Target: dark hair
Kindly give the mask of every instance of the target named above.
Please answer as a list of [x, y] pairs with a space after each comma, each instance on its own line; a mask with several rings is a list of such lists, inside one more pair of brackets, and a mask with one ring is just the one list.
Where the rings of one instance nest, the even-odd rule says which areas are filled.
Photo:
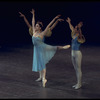
[[40, 24], [38, 25], [42, 28], [40, 29], [43, 29], [43, 23], [41, 21], [37, 21], [36, 25], [37, 24]]
[[82, 21], [78, 22], [83, 24], [83, 22]]

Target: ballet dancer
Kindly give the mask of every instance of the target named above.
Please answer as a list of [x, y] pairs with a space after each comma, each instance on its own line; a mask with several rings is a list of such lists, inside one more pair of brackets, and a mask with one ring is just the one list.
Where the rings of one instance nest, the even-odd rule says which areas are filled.
[[75, 27], [71, 24], [71, 20], [69, 17], [66, 19], [66, 23], [67, 21], [71, 30], [72, 42], [71, 49], [72, 47], [71, 53], [72, 61], [76, 74], [77, 80], [77, 84], [76, 84], [73, 86], [72, 87], [76, 89], [77, 89], [81, 88], [82, 84], [82, 72], [81, 68], [82, 56], [82, 52], [80, 50], [80, 45], [85, 42], [85, 38], [83, 34], [82, 33], [81, 27], [83, 26], [83, 22], [79, 22]]
[[59, 21], [60, 22], [64, 20], [59, 18], [61, 15], [58, 15], [54, 18], [53, 19], [46, 27], [43, 31], [42, 29], [43, 25], [42, 22], [37, 22], [35, 25], [35, 11], [33, 8], [31, 12], [33, 17], [32, 18], [32, 27], [33, 33], [31, 34], [32, 38], [32, 42], [34, 46], [33, 60], [33, 64], [32, 71], [39, 72], [39, 78], [35, 81], [39, 81], [42, 80], [42, 86], [45, 87], [46, 82], [47, 84], [46, 73], [46, 65], [52, 58], [55, 54], [57, 49], [67, 49], [71, 46], [70, 45], [60, 46], [52, 46], [44, 43], [43, 40], [44, 36], [47, 34], [48, 30], [52, 31]]

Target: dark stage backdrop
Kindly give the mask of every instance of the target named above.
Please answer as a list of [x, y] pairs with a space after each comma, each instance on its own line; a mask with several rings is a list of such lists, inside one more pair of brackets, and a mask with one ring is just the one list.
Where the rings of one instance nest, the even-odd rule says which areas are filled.
[[[89, 45], [100, 44], [100, 2], [98, 1], [87, 1], [89, 2], [83, 1], [79, 2], [79, 1], [57, 1], [0, 1], [0, 45], [17, 44], [31, 44], [32, 42], [30, 34], [29, 36], [28, 28], [23, 19], [24, 18], [19, 17], [19, 11], [23, 13], [29, 21], [31, 25], [32, 15], [30, 12], [33, 7], [35, 10], [36, 21], [40, 20], [41, 21], [43, 22], [44, 26], [45, 27], [56, 15], [60, 14], [62, 15], [61, 18], [65, 19], [68, 17], [70, 17], [74, 26], [80, 21], [83, 21], [83, 26], [82, 30], [84, 35], [86, 38], [86, 43], [83, 44], [85, 45]], [[55, 28], [51, 37], [45, 39], [45, 42], [49, 44], [56, 45], [61, 45], [70, 44], [71, 42], [71, 37], [70, 32], [71, 32], [69, 28], [68, 23], [64, 21], [65, 22], [59, 22], [59, 23]]]

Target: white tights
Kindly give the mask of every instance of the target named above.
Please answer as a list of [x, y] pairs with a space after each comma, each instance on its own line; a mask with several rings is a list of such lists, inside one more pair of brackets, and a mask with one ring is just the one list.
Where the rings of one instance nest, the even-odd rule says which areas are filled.
[[43, 71], [39, 71], [39, 78], [35, 81], [40, 81], [44, 79], [45, 79], [46, 73], [46, 69], [41, 70]]
[[76, 87], [74, 88], [77, 89], [81, 87], [81, 82], [82, 74], [81, 67], [82, 55], [81, 51], [77, 50], [79, 51], [74, 50], [73, 49], [71, 53], [72, 57], [72, 61], [76, 74], [77, 80], [77, 84], [72, 87]]

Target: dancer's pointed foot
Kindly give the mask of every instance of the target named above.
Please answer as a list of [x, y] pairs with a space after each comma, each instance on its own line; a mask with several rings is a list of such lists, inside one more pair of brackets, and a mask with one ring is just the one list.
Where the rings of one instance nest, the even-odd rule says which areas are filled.
[[76, 89], [82, 88], [80, 87], [83, 85], [79, 84], [74, 85], [72, 87]]
[[42, 78], [38, 78], [38, 79], [34, 81], [38, 81], [37, 82], [42, 80]]
[[77, 89], [81, 88], [82, 85], [81, 84], [77, 84], [75, 87], [75, 89]]
[[42, 82], [44, 88], [47, 82], [47, 80], [45, 78]]
[[75, 88], [77, 84], [76, 84], [71, 87]]
[[63, 46], [63, 49], [67, 49], [70, 48], [70, 45], [67, 45]]

